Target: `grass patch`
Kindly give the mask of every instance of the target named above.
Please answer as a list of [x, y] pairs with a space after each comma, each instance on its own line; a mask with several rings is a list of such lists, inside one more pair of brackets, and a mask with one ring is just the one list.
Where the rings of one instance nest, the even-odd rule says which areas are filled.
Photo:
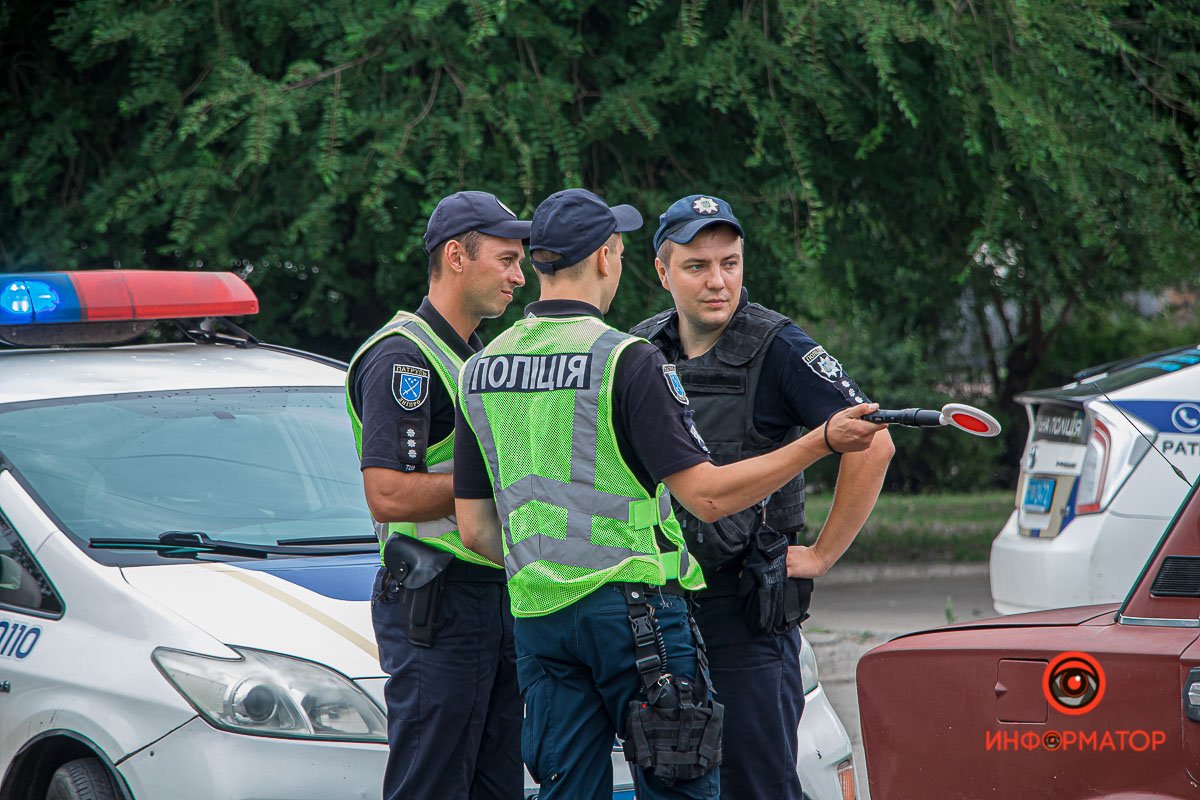
[[[882, 495], [871, 516], [841, 561], [848, 563], [914, 562], [982, 562], [988, 559], [991, 543], [1014, 508], [1013, 491], [984, 491], [958, 494]], [[832, 498], [831, 494], [813, 494], [806, 498], [806, 513], [810, 542], [816, 535], [828, 514]]]

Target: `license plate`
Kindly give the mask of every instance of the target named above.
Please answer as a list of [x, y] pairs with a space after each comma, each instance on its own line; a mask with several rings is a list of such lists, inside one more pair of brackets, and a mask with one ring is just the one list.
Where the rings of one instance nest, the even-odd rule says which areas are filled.
[[1030, 478], [1027, 483], [1023, 504], [1023, 511], [1041, 514], [1048, 513], [1052, 503], [1056, 483], [1054, 479]]

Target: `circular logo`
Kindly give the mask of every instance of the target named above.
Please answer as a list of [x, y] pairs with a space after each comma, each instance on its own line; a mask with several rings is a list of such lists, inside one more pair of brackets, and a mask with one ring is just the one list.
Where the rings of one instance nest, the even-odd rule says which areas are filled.
[[1081, 652], [1065, 652], [1052, 659], [1044, 672], [1043, 685], [1044, 695], [1051, 706], [1062, 713], [1070, 715], [1081, 715], [1094, 709], [1103, 697], [1106, 686], [1105, 675], [1098, 661], [1089, 654]]
[[702, 215], [712, 215], [718, 213], [719, 207], [717, 203], [713, 198], [707, 197], [700, 197], [693, 201], [692, 206], [695, 212]]
[[1036, 463], [1038, 449], [1038, 445], [1034, 444], [1029, 451], [1026, 462], [1026, 467], [1027, 471], [1033, 471]]
[[1172, 424], [1182, 433], [1194, 433], [1200, 430], [1200, 405], [1193, 403], [1183, 403], [1174, 408], [1171, 415]]

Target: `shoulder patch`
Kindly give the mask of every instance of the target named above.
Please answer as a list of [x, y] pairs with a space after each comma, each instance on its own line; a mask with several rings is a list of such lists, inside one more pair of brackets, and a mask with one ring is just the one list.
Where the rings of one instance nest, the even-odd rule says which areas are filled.
[[397, 364], [393, 366], [392, 391], [394, 398], [401, 408], [410, 411], [420, 407], [427, 399], [429, 391], [430, 370], [409, 365]]
[[813, 372], [830, 383], [836, 383], [843, 378], [843, 370], [839, 361], [826, 352], [824, 348], [818, 345], [810, 350], [803, 356], [803, 360]]
[[689, 401], [674, 364], [663, 364], [662, 369], [663, 375], [666, 382], [673, 397], [680, 403], [684, 405], [689, 405]]

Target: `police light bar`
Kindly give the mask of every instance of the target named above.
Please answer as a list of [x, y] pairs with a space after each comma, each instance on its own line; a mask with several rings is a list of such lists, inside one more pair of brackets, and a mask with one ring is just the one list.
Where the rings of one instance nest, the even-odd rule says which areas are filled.
[[93, 270], [89, 271], [0, 274], [0, 326], [53, 325], [93, 322], [121, 322], [251, 315], [258, 313], [259, 305], [254, 291], [234, 273], [134, 270]]
[[1001, 426], [995, 418], [979, 409], [965, 404], [951, 403], [945, 405], [940, 411], [911, 408], [902, 410], [880, 410], [861, 418], [870, 422], [891, 424], [912, 427], [931, 427], [952, 426], [973, 435], [989, 438], [997, 436], [1001, 431]]

